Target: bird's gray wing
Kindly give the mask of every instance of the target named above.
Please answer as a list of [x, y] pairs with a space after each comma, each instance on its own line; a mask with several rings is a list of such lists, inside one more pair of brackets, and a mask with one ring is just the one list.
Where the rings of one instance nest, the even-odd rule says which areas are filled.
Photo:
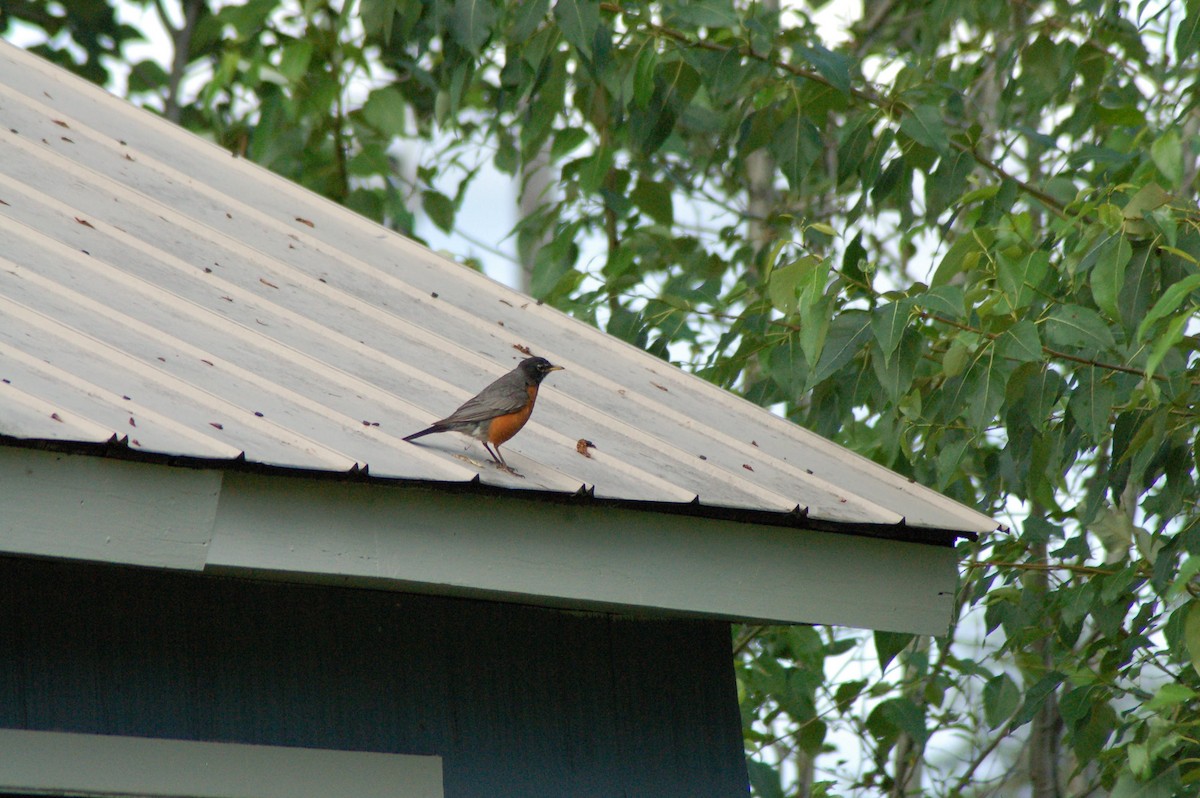
[[521, 410], [529, 401], [524, 375], [519, 372], [511, 372], [498, 379], [466, 402], [449, 416], [438, 423], [468, 423], [482, 421]]

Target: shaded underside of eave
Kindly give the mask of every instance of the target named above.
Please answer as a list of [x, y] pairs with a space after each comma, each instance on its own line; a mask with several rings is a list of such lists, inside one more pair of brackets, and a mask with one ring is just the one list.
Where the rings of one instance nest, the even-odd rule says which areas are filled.
[[913, 526], [902, 521], [896, 525], [831, 521], [811, 516], [800, 506], [789, 513], [705, 504], [699, 495], [689, 502], [666, 502], [599, 497], [585, 484], [573, 493], [534, 489], [513, 489], [487, 484], [477, 478], [467, 481], [445, 481], [371, 476], [367, 468], [354, 468], [348, 471], [329, 471], [267, 465], [250, 461], [243, 455], [233, 459], [217, 459], [160, 453], [131, 448], [126, 440], [115, 438], [96, 443], [69, 440], [23, 439], [0, 434], [0, 446], [65, 454], [89, 456], [168, 467], [240, 472], [270, 476], [328, 480], [385, 486], [403, 485], [465, 496], [532, 500], [577, 506], [608, 507], [679, 516], [728, 521], [748, 525], [808, 530], [951, 548], [960, 540], [977, 541], [980, 535], [974, 531]]

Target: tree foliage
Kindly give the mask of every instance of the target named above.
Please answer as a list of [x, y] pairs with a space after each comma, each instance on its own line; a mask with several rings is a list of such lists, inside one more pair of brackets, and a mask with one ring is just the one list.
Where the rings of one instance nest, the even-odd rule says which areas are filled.
[[[962, 587], [953, 629], [933, 641], [831, 628], [740, 628], [735, 648], [752, 781], [759, 796], [858, 794], [1004, 795], [1027, 783], [1039, 795], [1172, 796], [1200, 791], [1200, 527], [1198, 523], [1200, 219], [1196, 204], [1200, 3], [955, 0], [869, 2], [843, 42], [822, 38], [819, 0], [780, 11], [741, 0], [597, 2], [593, 0], [362, 0], [358, 3], [251, 0], [236, 6], [186, 0], [164, 13], [177, 54], [170, 64], [131, 64], [129, 94], [223, 144], [387, 224], [411, 232], [415, 206], [444, 230], [472, 224], [458, 212], [483, 161], [516, 178], [539, 155], [548, 156], [558, 192], [517, 226], [520, 240], [540, 243], [530, 289], [541, 298], [1010, 524], [1007, 530], [962, 547]], [[17, 19], [47, 32], [43, 53], [102, 83], [134, 32], [101, 0], [81, 0], [58, 9], [18, 0], [0, 10], [0, 27]], [[397, 139], [425, 139], [430, 156], [406, 177], [393, 154]]]

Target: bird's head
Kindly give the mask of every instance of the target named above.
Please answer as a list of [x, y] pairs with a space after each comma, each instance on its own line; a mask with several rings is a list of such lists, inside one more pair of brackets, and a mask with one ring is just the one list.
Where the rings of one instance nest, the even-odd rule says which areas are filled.
[[563, 367], [551, 364], [549, 361], [541, 357], [532, 357], [524, 360], [520, 363], [518, 367], [529, 379], [535, 383], [540, 383], [550, 372], [554, 371], [563, 370]]

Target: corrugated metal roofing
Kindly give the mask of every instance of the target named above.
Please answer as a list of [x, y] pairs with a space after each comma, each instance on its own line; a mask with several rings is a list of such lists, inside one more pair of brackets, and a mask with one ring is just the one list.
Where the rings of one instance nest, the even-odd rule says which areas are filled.
[[[9, 45], [0, 46], [0, 434], [11, 438], [94, 443], [121, 439], [133, 450], [221, 462], [238, 460], [280, 467], [448, 483], [478, 481], [502, 488], [575, 493], [583, 487], [599, 498], [788, 513], [799, 507], [823, 523], [915, 527], [973, 533], [995, 530], [997, 523], [720, 389], [429, 251]], [[406, 444], [400, 438], [441, 417], [522, 358], [521, 346], [564, 366], [544, 384], [532, 423], [504, 449], [519, 478], [494, 467], [476, 443], [452, 434]], [[575, 451], [581, 437], [597, 444], [589, 459]]]

